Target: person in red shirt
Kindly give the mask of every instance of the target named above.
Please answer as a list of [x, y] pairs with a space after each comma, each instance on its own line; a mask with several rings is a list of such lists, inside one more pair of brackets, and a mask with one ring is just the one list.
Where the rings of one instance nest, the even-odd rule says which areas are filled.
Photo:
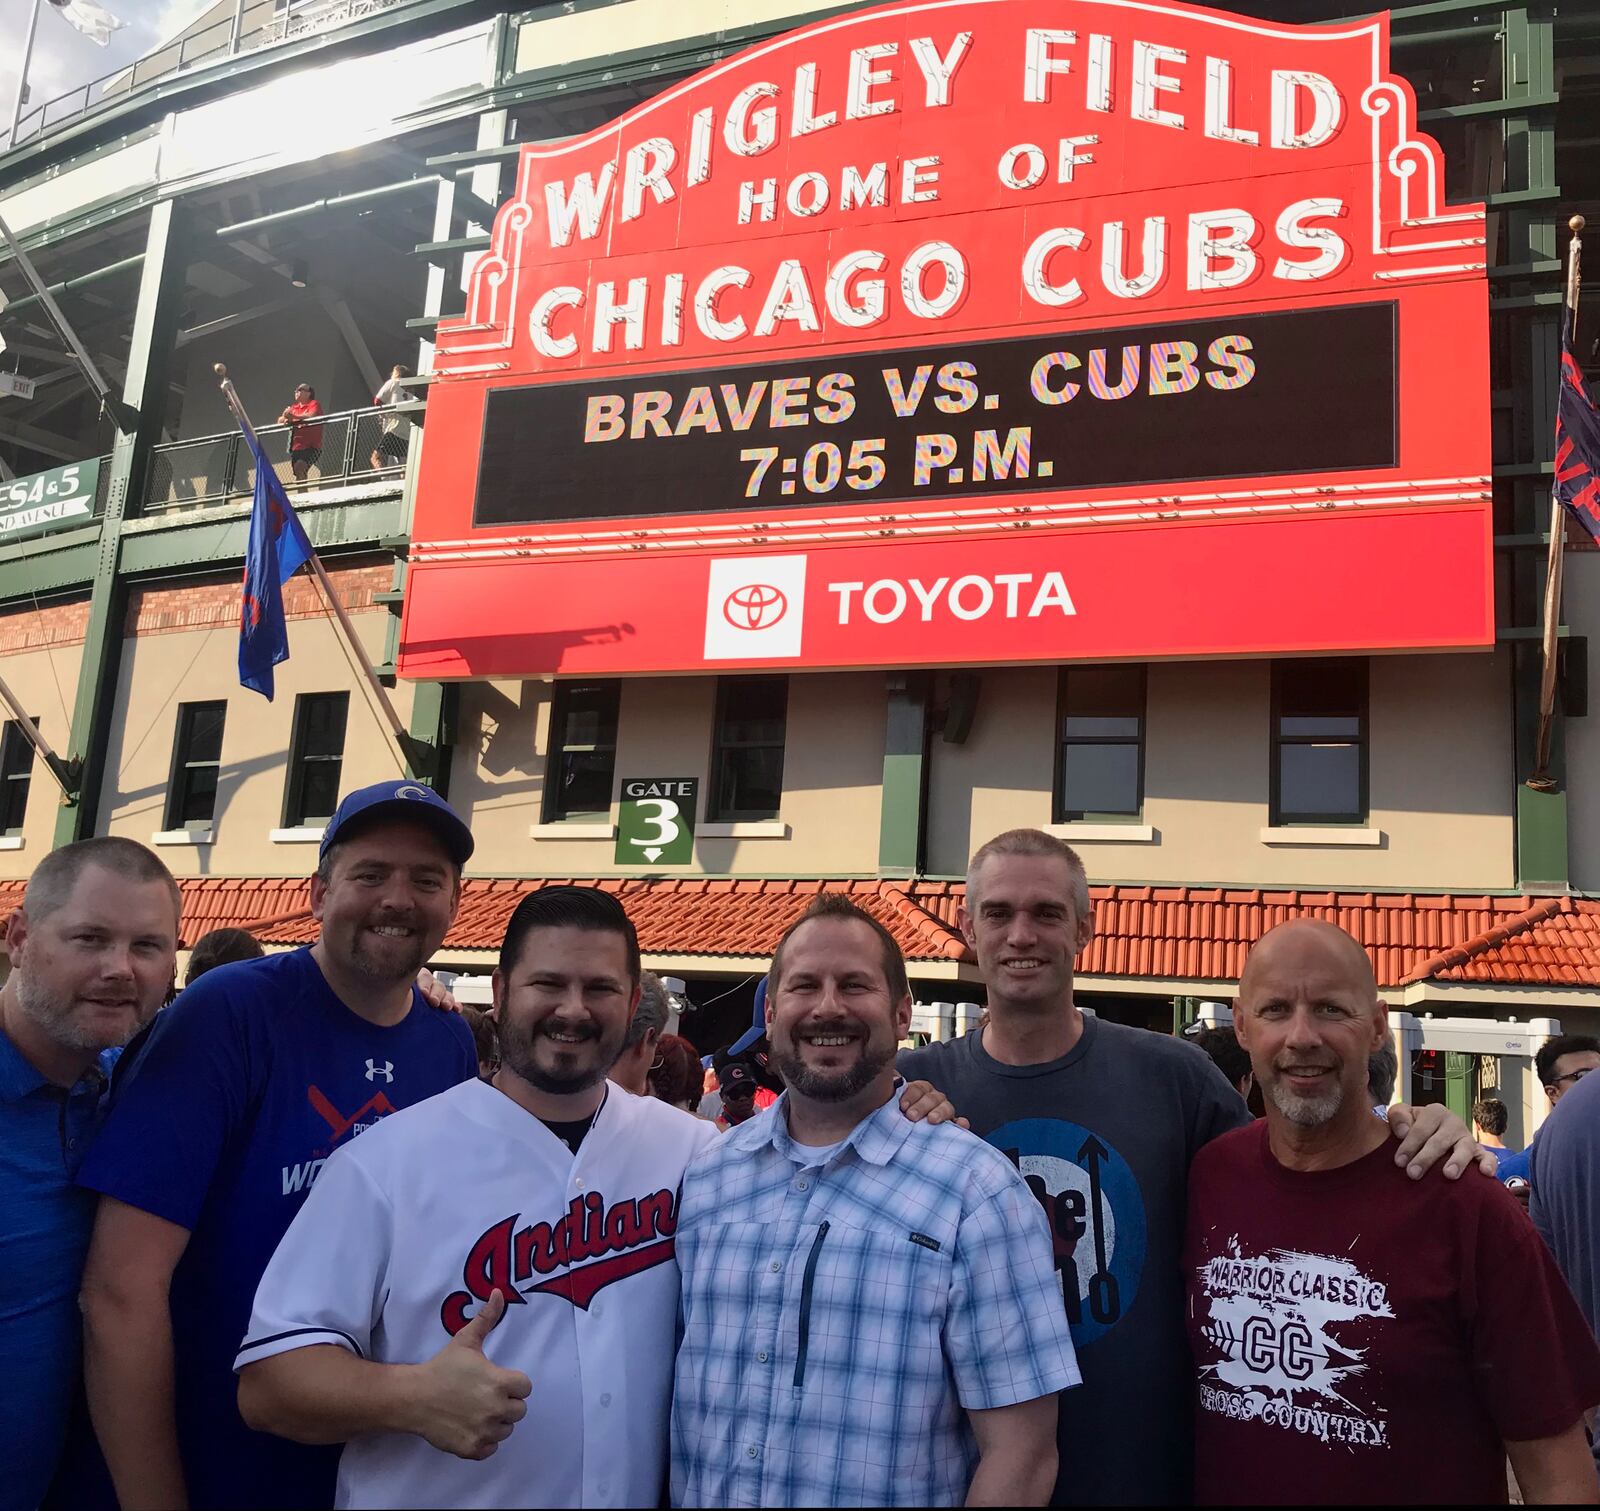
[[290, 425], [289, 459], [296, 481], [305, 482], [310, 468], [320, 460], [324, 428], [317, 422], [323, 413], [310, 384], [302, 383], [296, 387], [293, 403], [280, 414], [278, 423]]
[[1388, 1037], [1387, 1014], [1366, 953], [1351, 936], [1329, 923], [1298, 919], [1271, 931], [1250, 951], [1241, 980], [1234, 1025], [1264, 1094], [1266, 1118], [1210, 1142], [1196, 1155], [1190, 1176], [1185, 1268], [1190, 1338], [1196, 1366], [1196, 1501], [1201, 1504], [1506, 1502], [1508, 1455], [1526, 1503], [1600, 1503], [1600, 1486], [1586, 1443], [1584, 1412], [1600, 1400], [1600, 1347], [1520, 1204], [1496, 1181], [1471, 1172], [1462, 1181], [1412, 1183], [1390, 1154], [1388, 1132], [1367, 1097], [1368, 1056]]

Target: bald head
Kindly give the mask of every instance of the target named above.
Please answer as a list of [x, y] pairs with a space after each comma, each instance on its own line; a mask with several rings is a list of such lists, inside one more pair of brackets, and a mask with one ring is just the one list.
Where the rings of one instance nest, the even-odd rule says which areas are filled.
[[1364, 1001], [1375, 1004], [1378, 996], [1374, 970], [1367, 952], [1348, 932], [1329, 922], [1312, 919], [1293, 919], [1266, 932], [1249, 953], [1240, 980], [1240, 1000], [1244, 1000], [1262, 980], [1281, 971], [1285, 965], [1298, 966], [1315, 964], [1328, 974], [1343, 978], [1350, 989]]
[[1387, 1038], [1387, 1009], [1378, 997], [1374, 972], [1367, 954], [1353, 937], [1333, 924], [1316, 920], [1294, 920], [1267, 932], [1249, 953], [1241, 978], [1234, 1028], [1253, 1065], [1273, 1125], [1282, 1120], [1303, 1130], [1329, 1130], [1336, 1139], [1359, 1129], [1362, 1117], [1369, 1117], [1368, 1060]]

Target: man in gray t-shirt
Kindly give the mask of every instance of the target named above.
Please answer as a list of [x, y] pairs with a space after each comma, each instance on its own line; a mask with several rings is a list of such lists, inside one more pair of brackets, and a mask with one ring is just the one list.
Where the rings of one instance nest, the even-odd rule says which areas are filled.
[[[898, 1069], [909, 1079], [925, 1079], [948, 1097], [973, 1130], [1011, 1158], [1050, 1218], [1062, 1293], [1085, 1384], [1060, 1398], [1058, 1505], [1181, 1503], [1191, 1499], [1192, 1371], [1184, 1322], [1181, 1260], [1189, 1165], [1205, 1142], [1249, 1120], [1246, 1104], [1206, 1055], [1186, 1042], [1083, 1015], [1073, 1003], [1073, 965], [1093, 934], [1093, 916], [1082, 862], [1064, 843], [1040, 831], [1017, 829], [992, 840], [972, 858], [961, 924], [988, 988], [989, 1023], [959, 1039], [901, 1053]], [[1448, 1153], [1445, 1172], [1460, 1174], [1475, 1151], [1463, 1123], [1439, 1108], [1416, 1118], [1397, 1106], [1390, 1119], [1414, 1175]]]

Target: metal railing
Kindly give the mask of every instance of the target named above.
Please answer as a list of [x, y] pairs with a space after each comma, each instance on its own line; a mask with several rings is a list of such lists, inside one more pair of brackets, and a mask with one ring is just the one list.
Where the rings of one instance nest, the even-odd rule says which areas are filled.
[[[297, 477], [290, 450], [291, 426], [260, 426], [257, 432], [263, 451], [289, 493], [339, 481], [397, 479], [404, 470], [406, 448], [413, 436], [410, 421], [391, 408], [368, 408], [319, 416], [320, 443], [303, 479]], [[158, 445], [152, 451], [144, 501], [145, 513], [184, 508], [254, 492], [255, 464], [239, 430]], [[301, 427], [301, 443], [305, 441], [307, 427]]]
[[179, 37], [141, 59], [24, 110], [13, 132], [0, 129], [0, 153], [48, 135], [99, 109], [122, 103], [147, 85], [200, 65], [294, 40], [406, 4], [412, 0], [246, 0], [234, 14]]

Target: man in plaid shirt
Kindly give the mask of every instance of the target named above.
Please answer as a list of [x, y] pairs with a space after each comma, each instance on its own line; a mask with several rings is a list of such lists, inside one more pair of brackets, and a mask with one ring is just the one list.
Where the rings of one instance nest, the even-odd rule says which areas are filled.
[[767, 1015], [773, 1062], [789, 1088], [776, 1105], [729, 1133], [692, 1163], [685, 1175], [677, 1228], [683, 1322], [672, 1417], [672, 1499], [674, 1506], [1044, 1505], [1056, 1478], [1057, 1393], [1080, 1382], [1045, 1220], [1028, 1188], [1003, 1155], [954, 1125], [910, 1124], [895, 1107], [894, 1054], [913, 1010], [904, 963], [892, 935], [841, 894], [823, 893], [779, 943], [770, 972]]

